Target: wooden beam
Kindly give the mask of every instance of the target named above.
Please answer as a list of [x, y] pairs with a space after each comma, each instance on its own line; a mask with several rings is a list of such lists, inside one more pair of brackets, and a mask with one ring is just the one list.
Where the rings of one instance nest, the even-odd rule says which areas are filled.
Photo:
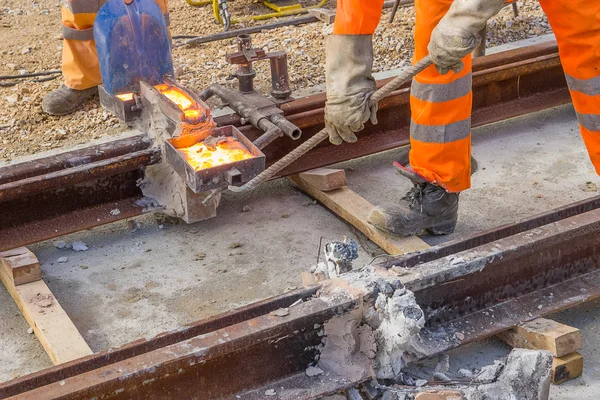
[[352, 225], [388, 253], [392, 255], [397, 255], [413, 251], [424, 249], [430, 247], [423, 240], [415, 236], [407, 237], [395, 236], [379, 230], [367, 222], [367, 217], [373, 205], [363, 198], [351, 190], [346, 186], [331, 191], [325, 192], [318, 189], [305, 180], [301, 176], [297, 175], [289, 178], [296, 186]]
[[313, 170], [301, 173], [299, 175], [302, 179], [317, 190], [328, 191], [341, 188], [346, 186], [346, 178], [345, 171], [341, 169], [318, 168]]
[[[68, 316], [42, 279], [17, 285], [14, 278], [11, 274], [11, 270], [3, 266], [0, 270], [0, 278], [6, 288], [52, 361], [56, 365], [82, 357], [93, 353]], [[30, 257], [20, 258], [25, 263], [31, 262]], [[33, 253], [29, 252], [34, 257], [39, 268], [39, 263]], [[18, 265], [12, 265], [18, 269]]]
[[460, 400], [464, 399], [461, 392], [452, 390], [430, 390], [417, 393], [414, 400]]
[[580, 353], [575, 352], [561, 357], [555, 357], [552, 366], [552, 383], [556, 384], [560, 384], [569, 380], [574, 379], [582, 375], [583, 367], [583, 357]]
[[513, 348], [522, 348], [544, 350], [550, 351], [556, 357], [561, 357], [581, 349], [582, 345], [582, 338], [579, 329], [568, 326], [549, 319], [539, 318], [532, 321], [521, 324], [507, 331], [500, 333], [497, 336]]
[[20, 247], [9, 251], [0, 252], [0, 267], [15, 286], [39, 280], [41, 279], [41, 272], [39, 263], [37, 258], [30, 250], [25, 247]]

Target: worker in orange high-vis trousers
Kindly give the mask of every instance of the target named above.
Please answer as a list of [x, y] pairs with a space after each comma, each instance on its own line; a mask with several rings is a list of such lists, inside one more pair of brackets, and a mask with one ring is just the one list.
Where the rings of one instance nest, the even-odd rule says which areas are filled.
[[[65, 81], [62, 86], [45, 96], [42, 102], [42, 107], [45, 112], [52, 115], [65, 115], [73, 112], [83, 105], [87, 99], [97, 92], [96, 87], [102, 83], [97, 54], [93, 34], [93, 27], [95, 18], [98, 11], [108, 0], [62, 0], [62, 32], [63, 38], [62, 65], [62, 73]], [[160, 7], [169, 26], [167, 0], [155, 0]]]
[[[408, 166], [395, 165], [401, 174], [412, 180], [414, 187], [394, 205], [387, 207], [376, 207], [370, 212], [369, 222], [381, 229], [395, 234], [412, 235], [426, 230], [433, 234], [447, 234], [453, 232], [457, 221], [459, 193], [470, 187], [471, 117], [472, 102], [471, 53], [480, 41], [479, 34], [488, 22], [505, 5], [505, 0], [415, 0], [416, 21], [414, 38], [415, 42], [414, 62], [429, 54], [434, 64], [416, 76], [412, 82], [410, 98], [412, 120], [410, 129], [411, 147]], [[376, 123], [376, 106], [370, 108], [368, 101], [376, 87], [371, 72], [373, 62], [372, 35], [379, 21], [383, 0], [339, 0], [333, 35], [326, 38], [326, 68], [327, 100], [325, 110], [325, 122], [332, 144], [357, 141], [355, 133], [361, 131], [368, 120]], [[600, 0], [539, 0], [558, 41], [559, 51], [584, 141], [596, 170], [600, 175]]]

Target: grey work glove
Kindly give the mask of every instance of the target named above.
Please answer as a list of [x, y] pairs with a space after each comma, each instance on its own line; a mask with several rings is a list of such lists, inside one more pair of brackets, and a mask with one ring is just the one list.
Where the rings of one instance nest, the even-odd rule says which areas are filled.
[[370, 119], [373, 124], [377, 123], [376, 115], [377, 105], [369, 106], [369, 99], [376, 89], [376, 83], [371, 74], [373, 62], [372, 35], [329, 35], [326, 39], [326, 77], [327, 99], [325, 107], [325, 126], [328, 131], [330, 142], [336, 146], [344, 142], [357, 142], [355, 133], [364, 129], [364, 123]]
[[460, 72], [464, 66], [461, 59], [472, 52], [482, 39], [479, 34], [486, 25], [488, 20], [499, 12], [505, 4], [505, 0], [454, 0], [447, 13], [433, 30], [428, 48], [430, 56], [440, 74], [446, 74], [450, 69], [456, 73]]

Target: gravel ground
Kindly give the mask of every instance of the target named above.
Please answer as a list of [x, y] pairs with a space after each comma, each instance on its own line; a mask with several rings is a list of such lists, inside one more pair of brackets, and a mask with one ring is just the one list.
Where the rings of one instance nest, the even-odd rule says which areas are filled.
[[[83, 109], [70, 116], [56, 117], [44, 115], [41, 109], [43, 95], [61, 85], [61, 78], [46, 82], [29, 82], [10, 87], [0, 87], [0, 164], [22, 155], [36, 153], [51, 149], [79, 144], [108, 135], [114, 135], [126, 129], [119, 121], [100, 108], [96, 99], [90, 100]], [[62, 42], [60, 31], [60, 8], [57, 0], [3, 0], [0, 6], [0, 76], [60, 69]], [[254, 43], [270, 50], [286, 49], [289, 53], [289, 66], [291, 83], [294, 90], [324, 83], [324, 63], [323, 38], [329, 28], [320, 22], [296, 27], [285, 27], [253, 35]], [[225, 80], [233, 70], [224, 60], [225, 53], [235, 50], [234, 39], [201, 45], [177, 47], [173, 52], [174, 63], [181, 82], [195, 90], [200, 90], [214, 81], [231, 86], [234, 82]], [[388, 10], [384, 10], [384, 16], [375, 36], [375, 72], [390, 69], [408, 62], [413, 51], [412, 32], [414, 25], [414, 12], [412, 6], [398, 10], [394, 24], [387, 23]], [[537, 1], [527, 0], [520, 3], [520, 16], [515, 19], [509, 7], [489, 23], [488, 42], [490, 46], [548, 33], [550, 29]], [[191, 7], [182, 0], [170, 4], [172, 35], [190, 34], [201, 35], [219, 32], [222, 28], [214, 23], [210, 7]], [[265, 13], [265, 7], [253, 1], [239, 0], [230, 2], [230, 10], [233, 16]], [[256, 82], [258, 88], [270, 89], [268, 63], [257, 63], [258, 76]], [[254, 23], [234, 24], [233, 29]], [[329, 0], [327, 5], [330, 9], [335, 2]]]

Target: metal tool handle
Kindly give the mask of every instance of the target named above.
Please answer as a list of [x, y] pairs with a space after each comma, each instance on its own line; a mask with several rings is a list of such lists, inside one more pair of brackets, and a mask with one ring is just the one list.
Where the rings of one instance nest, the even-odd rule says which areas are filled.
[[[313, 148], [326, 139], [329, 135], [326, 129], [322, 130], [292, 151], [241, 187], [229, 186], [229, 190], [236, 193], [248, 191], [254, 188], [260, 184], [276, 176], [279, 172]], [[372, 105], [378, 103], [420, 72], [432, 64], [428, 55], [422, 60], [400, 72], [400, 74], [374, 93], [371, 97], [370, 102]]]

